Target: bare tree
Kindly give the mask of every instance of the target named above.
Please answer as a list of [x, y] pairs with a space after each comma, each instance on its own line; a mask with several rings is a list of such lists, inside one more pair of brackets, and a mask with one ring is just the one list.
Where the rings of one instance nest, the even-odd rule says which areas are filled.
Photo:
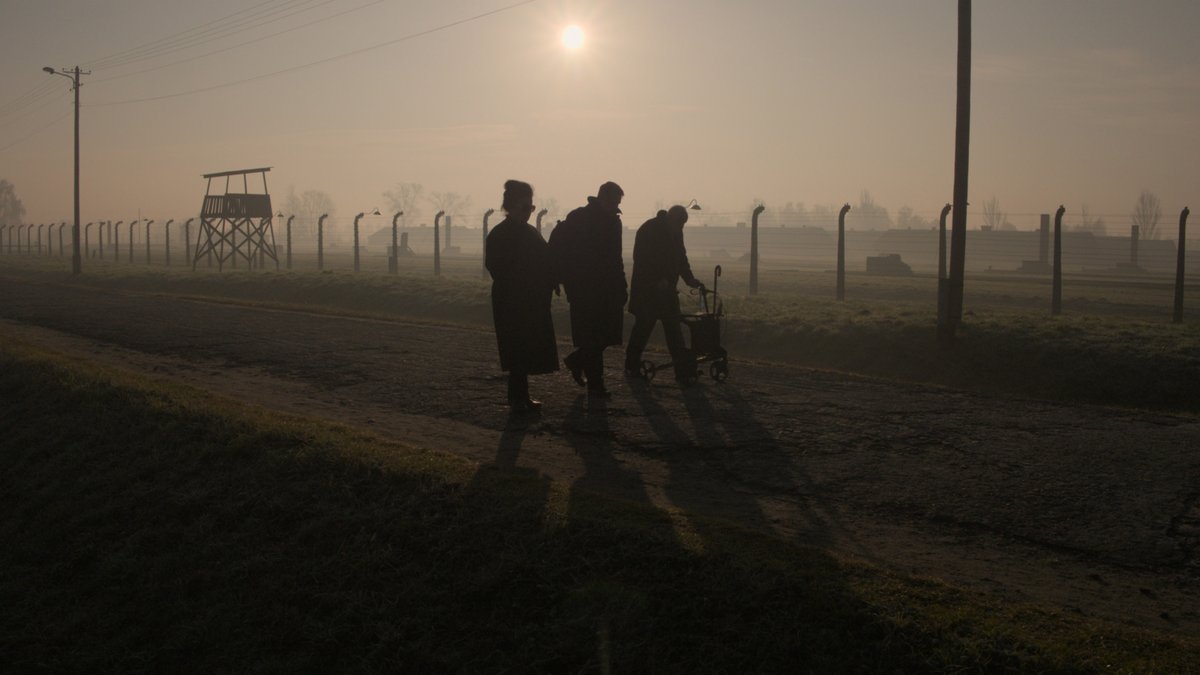
[[545, 218], [546, 222], [553, 224], [558, 220], [561, 213], [561, 207], [555, 198], [550, 197], [538, 200], [539, 206], [547, 211]]
[[897, 211], [896, 222], [896, 227], [904, 229], [915, 229], [919, 230], [928, 229], [932, 226], [931, 222], [916, 214], [912, 208], [906, 205], [902, 207]]
[[892, 221], [887, 209], [874, 201], [868, 190], [863, 189], [860, 194], [860, 200], [858, 206], [851, 210], [846, 222], [859, 229], [878, 230], [886, 230], [892, 228]]
[[395, 185], [394, 189], [386, 191], [382, 194], [389, 206], [390, 210], [386, 215], [390, 216], [399, 211], [404, 212], [400, 219], [402, 225], [407, 226], [409, 218], [417, 219], [421, 214], [419, 204], [423, 194], [423, 186], [418, 183], [408, 183], [402, 182]]
[[991, 231], [1008, 230], [1016, 229], [1007, 221], [1007, 214], [1000, 210], [998, 200], [994, 195], [991, 199], [985, 200], [982, 207], [984, 222], [982, 229]]
[[1161, 205], [1158, 197], [1148, 190], [1143, 189], [1138, 199], [1131, 217], [1133, 224], [1139, 226], [1139, 238], [1154, 239], [1158, 237], [1158, 224], [1161, 217]]
[[315, 237], [318, 218], [324, 214], [334, 215], [336, 208], [332, 199], [327, 193], [316, 190], [306, 190], [297, 196], [294, 186], [289, 186], [288, 194], [285, 199], [284, 210], [297, 216], [296, 229], [299, 234]]
[[0, 179], [0, 223], [7, 224], [17, 224], [21, 222], [25, 215], [25, 209], [21, 201], [17, 198], [14, 185], [6, 179]]
[[471, 198], [455, 192], [431, 192], [428, 198], [429, 202], [436, 211], [444, 211], [447, 216], [458, 216], [471, 207]]
[[1107, 227], [1105, 222], [1102, 217], [1097, 217], [1093, 218], [1090, 213], [1089, 208], [1085, 203], [1081, 207], [1080, 223], [1074, 230], [1082, 232], [1090, 232], [1095, 235], [1102, 236], [1106, 234]]

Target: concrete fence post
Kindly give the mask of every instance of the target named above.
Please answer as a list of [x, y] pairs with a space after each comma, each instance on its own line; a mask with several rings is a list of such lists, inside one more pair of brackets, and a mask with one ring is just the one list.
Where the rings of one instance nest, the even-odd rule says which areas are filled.
[[441, 218], [445, 215], [445, 211], [438, 211], [435, 216], [434, 229], [434, 241], [433, 245], [434, 253], [434, 276], [440, 276], [440, 235], [439, 230]]
[[1062, 219], [1066, 208], [1060, 205], [1055, 214], [1053, 237], [1052, 288], [1052, 305], [1051, 312], [1054, 317], [1061, 314], [1062, 306]]
[[[486, 245], [489, 229], [489, 218], [494, 213], [494, 209], [487, 209], [483, 215], [482, 228], [481, 268], [481, 279], [488, 280], [488, 274], [486, 264]], [[540, 232], [540, 215], [539, 217], [539, 234]]]
[[389, 260], [388, 273], [394, 275], [398, 274], [398, 253], [399, 251], [397, 242], [398, 226], [398, 219], [404, 215], [404, 211], [398, 211], [394, 215], [392, 219], [391, 236], [392, 234]]
[[150, 267], [151, 261], [151, 246], [150, 227], [156, 221], [152, 220], [146, 220], [145, 239], [146, 237], [145, 246], [145, 264]]
[[1173, 323], [1183, 323], [1184, 284], [1185, 274], [1185, 253], [1186, 231], [1186, 221], [1190, 210], [1186, 207], [1180, 213], [1177, 250], [1177, 266], [1174, 303]]
[[170, 268], [171, 265], [170, 229], [174, 219], [168, 219], [165, 224], [164, 252], [165, 258], [165, 265]]
[[317, 248], [318, 262], [317, 260], [318, 271], [323, 271], [323, 225], [325, 220], [328, 216], [328, 214], [322, 214], [318, 220], [318, 244]]
[[845, 203], [839, 212], [838, 223], [837, 256], [836, 287], [836, 299], [843, 302], [845, 298], [845, 216], [851, 208], [850, 203]]
[[754, 208], [752, 213], [751, 234], [749, 295], [757, 295], [758, 285], [758, 219], [761, 213], [765, 210], [765, 206], [760, 204]]

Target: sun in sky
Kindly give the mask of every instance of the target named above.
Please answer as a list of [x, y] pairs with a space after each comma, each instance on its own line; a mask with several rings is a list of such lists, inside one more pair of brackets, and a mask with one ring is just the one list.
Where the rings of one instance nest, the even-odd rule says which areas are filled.
[[561, 40], [563, 47], [570, 51], [574, 51], [579, 49], [584, 45], [585, 36], [581, 27], [575, 24], [571, 24], [562, 31]]

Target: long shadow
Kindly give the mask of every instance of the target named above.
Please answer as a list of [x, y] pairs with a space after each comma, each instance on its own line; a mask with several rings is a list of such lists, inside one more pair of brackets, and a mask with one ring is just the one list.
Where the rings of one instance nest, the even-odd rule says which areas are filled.
[[580, 458], [584, 466], [584, 473], [571, 486], [572, 493], [581, 488], [592, 492], [609, 494], [624, 500], [643, 503], [651, 503], [640, 475], [635, 471], [625, 468], [614, 456], [614, 437], [609, 422], [609, 410], [607, 401], [601, 398], [594, 398], [580, 394], [573, 402], [564, 422], [564, 437], [568, 444]]
[[[805, 544], [823, 546], [834, 542], [834, 527], [816, 499], [817, 489], [811, 476], [803, 464], [802, 448], [788, 446], [780, 442], [777, 436], [756, 414], [752, 403], [745, 398], [736, 386], [727, 383], [693, 387], [685, 396], [685, 406], [692, 421], [702, 428], [720, 428], [734, 443], [721, 464], [730, 475], [736, 477], [754, 494], [791, 505], [789, 522], [771, 523], [775, 529], [793, 532], [796, 539]], [[710, 395], [722, 404], [722, 410], [714, 409]]]
[[[798, 464], [791, 459], [796, 451], [782, 446], [755, 416], [751, 405], [731, 385], [717, 385], [723, 410], [717, 410], [710, 400], [709, 385], [701, 383], [679, 392], [693, 429], [694, 437], [673, 420], [658, 398], [663, 389], [645, 385], [633, 387], [634, 396], [656, 436], [672, 449], [665, 455], [671, 474], [665, 492], [674, 505], [688, 512], [718, 515], [759, 530], [795, 532], [804, 542], [822, 546], [832, 540], [828, 524], [810, 505], [811, 481]], [[774, 508], [764, 509], [763, 499], [774, 500]], [[704, 525], [695, 525], [699, 532]]]

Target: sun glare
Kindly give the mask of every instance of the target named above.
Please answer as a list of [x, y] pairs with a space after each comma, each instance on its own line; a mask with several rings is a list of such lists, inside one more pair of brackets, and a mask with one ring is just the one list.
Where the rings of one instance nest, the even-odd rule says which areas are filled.
[[584, 34], [582, 29], [577, 25], [570, 25], [563, 30], [561, 40], [564, 47], [569, 50], [576, 50], [582, 47], [584, 42]]

